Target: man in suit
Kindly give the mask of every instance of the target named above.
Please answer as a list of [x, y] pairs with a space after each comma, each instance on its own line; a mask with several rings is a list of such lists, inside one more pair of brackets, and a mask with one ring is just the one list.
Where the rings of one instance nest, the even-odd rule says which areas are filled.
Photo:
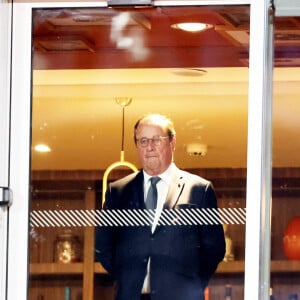
[[209, 225], [191, 224], [183, 221], [178, 225], [161, 225], [160, 219], [164, 210], [203, 208], [217, 208], [217, 201], [212, 184], [205, 179], [177, 168], [173, 161], [173, 154], [176, 143], [175, 129], [171, 120], [163, 115], [155, 114], [150, 114], [138, 120], [134, 128], [134, 139], [139, 159], [142, 165], [142, 170], [110, 184], [106, 193], [104, 210], [133, 210], [137, 212], [146, 208], [148, 191], [152, 189], [150, 179], [154, 177], [159, 177], [156, 181], [154, 219], [150, 226], [98, 226], [96, 232], [96, 259], [101, 262], [104, 267], [115, 281], [116, 292], [115, 300], [199, 300], [204, 299], [204, 290], [225, 253], [225, 244], [223, 228], [221, 224]]

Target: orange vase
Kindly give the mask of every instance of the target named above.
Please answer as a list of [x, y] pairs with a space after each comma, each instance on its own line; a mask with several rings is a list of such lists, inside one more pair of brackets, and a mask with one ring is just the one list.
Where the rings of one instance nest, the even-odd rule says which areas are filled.
[[284, 233], [283, 244], [283, 248], [284, 254], [288, 260], [300, 260], [300, 216], [295, 216], [297, 217], [292, 218], [287, 225], [287, 226]]

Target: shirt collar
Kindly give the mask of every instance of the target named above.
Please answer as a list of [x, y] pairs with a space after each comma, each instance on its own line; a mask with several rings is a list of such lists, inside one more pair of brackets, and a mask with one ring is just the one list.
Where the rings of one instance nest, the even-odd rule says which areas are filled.
[[[160, 177], [162, 181], [169, 185], [170, 181], [171, 181], [171, 177], [172, 171], [175, 167], [175, 164], [173, 163], [171, 163], [169, 167], [162, 173], [157, 175], [154, 175]], [[143, 169], [144, 178], [144, 182], [147, 183], [151, 177], [154, 177], [147, 174]]]

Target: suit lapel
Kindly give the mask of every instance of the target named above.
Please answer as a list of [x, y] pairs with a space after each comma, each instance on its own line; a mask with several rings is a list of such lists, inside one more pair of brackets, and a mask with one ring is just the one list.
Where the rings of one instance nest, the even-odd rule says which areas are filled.
[[[180, 174], [180, 170], [176, 168], [176, 172], [173, 173], [169, 187], [165, 203], [163, 207], [163, 209], [171, 209], [175, 207], [183, 190], [184, 186], [184, 182], [182, 174]], [[162, 227], [163, 226], [156, 226], [156, 227], [153, 233], [154, 234], [159, 231]]]
[[183, 190], [185, 184], [184, 183], [184, 179], [182, 175], [179, 170], [173, 174], [170, 184], [166, 199], [164, 206], [164, 209], [171, 209], [175, 207]]
[[131, 184], [131, 187], [132, 188], [128, 189], [126, 198], [128, 198], [128, 204], [127, 209], [144, 209], [145, 207], [144, 199], [143, 182], [144, 180], [142, 171], [140, 171], [133, 180]]

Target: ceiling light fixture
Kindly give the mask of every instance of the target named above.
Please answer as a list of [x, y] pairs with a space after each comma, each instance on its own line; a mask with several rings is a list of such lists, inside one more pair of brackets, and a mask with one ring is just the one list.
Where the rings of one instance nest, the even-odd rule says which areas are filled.
[[186, 146], [186, 150], [188, 154], [188, 155], [193, 156], [204, 156], [206, 155], [208, 150], [208, 146], [206, 144], [196, 143], [191, 143]]
[[105, 194], [107, 189], [107, 185], [108, 177], [111, 171], [119, 167], [125, 167], [123, 166], [130, 168], [133, 172], [137, 172], [138, 171], [137, 167], [133, 164], [127, 161], [125, 161], [124, 144], [124, 137], [125, 117], [125, 107], [131, 104], [132, 98], [128, 97], [119, 97], [115, 98], [116, 103], [122, 107], [122, 132], [121, 136], [122, 140], [121, 143], [120, 160], [113, 163], [106, 169], [103, 176], [102, 191], [102, 208], [105, 200]]
[[172, 28], [181, 30], [191, 32], [198, 32], [206, 30], [213, 27], [211, 24], [196, 22], [183, 22], [185, 23], [180, 23], [172, 24], [171, 26]]
[[51, 150], [49, 146], [45, 144], [39, 144], [35, 146], [34, 149], [35, 151], [43, 153], [50, 152], [51, 152]]
[[203, 69], [199, 68], [178, 68], [173, 70], [172, 73], [176, 75], [183, 76], [197, 77], [202, 76], [208, 73], [207, 72], [207, 71]]

